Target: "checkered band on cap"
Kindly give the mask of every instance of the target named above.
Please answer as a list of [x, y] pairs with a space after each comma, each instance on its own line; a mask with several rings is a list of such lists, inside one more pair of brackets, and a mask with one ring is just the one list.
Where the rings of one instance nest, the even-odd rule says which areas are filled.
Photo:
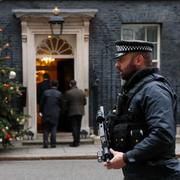
[[116, 48], [116, 58], [120, 57], [121, 56], [126, 53], [131, 52], [139, 52], [137, 51], [144, 52], [152, 52], [153, 48], [153, 44], [149, 42], [145, 41], [117, 41], [115, 42]]
[[136, 45], [130, 45], [132, 46], [128, 45], [120, 45], [122, 46], [116, 45], [116, 50], [119, 52], [123, 52], [138, 51], [147, 51], [151, 52], [152, 51], [152, 47], [143, 45], [142, 46]]

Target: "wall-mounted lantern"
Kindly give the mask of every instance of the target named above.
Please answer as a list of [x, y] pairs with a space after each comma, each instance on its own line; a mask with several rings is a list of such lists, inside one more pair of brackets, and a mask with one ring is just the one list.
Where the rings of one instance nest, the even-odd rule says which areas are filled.
[[53, 16], [50, 17], [49, 22], [51, 31], [51, 35], [54, 36], [59, 36], [61, 35], [63, 30], [63, 26], [64, 20], [62, 16], [60, 16], [60, 9], [57, 7], [56, 7], [51, 11], [53, 12]]

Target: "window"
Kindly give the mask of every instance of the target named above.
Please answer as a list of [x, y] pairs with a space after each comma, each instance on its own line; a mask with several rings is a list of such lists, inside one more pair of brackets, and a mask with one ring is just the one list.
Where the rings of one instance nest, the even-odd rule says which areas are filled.
[[156, 24], [124, 24], [122, 25], [121, 38], [123, 40], [143, 40], [148, 41], [152, 43], [153, 43], [154, 47], [153, 52], [153, 65], [156, 67], [160, 67], [160, 26]]

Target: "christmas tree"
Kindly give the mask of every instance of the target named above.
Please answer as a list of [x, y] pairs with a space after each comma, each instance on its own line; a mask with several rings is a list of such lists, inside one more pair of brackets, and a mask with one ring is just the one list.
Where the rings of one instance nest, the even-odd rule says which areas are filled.
[[23, 86], [15, 80], [16, 76], [16, 73], [14, 68], [8, 66], [8, 61], [11, 61], [11, 57], [8, 53], [10, 49], [10, 46], [8, 42], [4, 42], [3, 36], [3, 32], [4, 33], [2, 28], [0, 28], [0, 143], [2, 143], [2, 146], [5, 147], [9, 144], [11, 144], [12, 140], [16, 140], [23, 136], [25, 132], [24, 127], [24, 125], [27, 120], [28, 116], [24, 114], [23, 115], [22, 108], [19, 107], [18, 101], [22, 96], [23, 94], [21, 90]]

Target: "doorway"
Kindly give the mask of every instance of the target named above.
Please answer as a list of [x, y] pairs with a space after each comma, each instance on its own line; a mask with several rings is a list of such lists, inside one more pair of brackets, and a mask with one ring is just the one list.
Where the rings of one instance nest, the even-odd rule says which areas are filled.
[[[38, 59], [36, 59], [36, 81], [37, 85], [42, 82], [43, 78], [43, 74], [46, 73], [48, 74], [51, 80], [58, 80], [59, 84], [58, 90], [59, 89], [62, 93], [63, 97], [63, 101], [64, 107], [65, 107], [65, 100], [64, 96], [65, 92], [69, 89], [69, 81], [72, 79], [74, 79], [74, 59], [55, 59], [50, 62], [43, 62], [42, 60]], [[66, 111], [66, 107], [62, 111], [59, 121], [58, 132], [70, 132], [71, 130], [70, 121], [69, 123]], [[37, 129], [38, 133], [42, 133], [43, 129], [42, 124], [42, 119], [39, 115], [39, 105], [37, 105], [37, 115], [38, 113], [37, 120]]]
[[57, 78], [59, 82], [59, 89], [62, 93], [63, 95], [63, 99], [64, 103], [63, 103], [65, 106], [63, 110], [62, 111], [59, 121], [58, 131], [63, 132], [70, 132], [71, 130], [70, 121], [68, 119], [67, 114], [66, 103], [64, 97], [66, 91], [69, 90], [69, 84], [70, 80], [74, 79], [74, 60], [72, 59], [68, 59], [64, 60], [58, 61], [57, 66]]

